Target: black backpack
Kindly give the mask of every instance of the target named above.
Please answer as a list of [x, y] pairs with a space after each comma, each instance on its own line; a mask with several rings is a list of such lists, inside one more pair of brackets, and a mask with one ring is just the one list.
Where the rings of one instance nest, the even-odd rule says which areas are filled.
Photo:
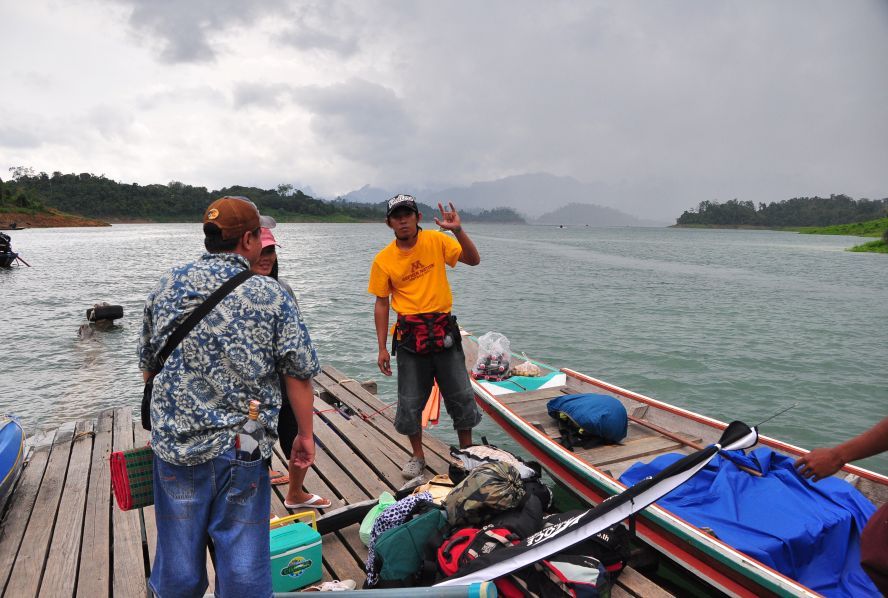
[[[565, 550], [561, 554], [584, 555], [593, 557], [602, 563], [612, 579], [616, 579], [627, 565], [631, 554], [631, 542], [633, 535], [623, 524], [615, 524], [577, 544]], [[579, 509], [566, 512], [555, 514], [544, 517], [544, 528], [572, 518], [583, 512]]]

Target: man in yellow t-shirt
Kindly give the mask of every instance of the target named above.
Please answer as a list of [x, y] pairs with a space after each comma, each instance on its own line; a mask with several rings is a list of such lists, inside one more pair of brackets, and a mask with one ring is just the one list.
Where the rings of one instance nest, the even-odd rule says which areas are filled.
[[[448, 322], [453, 300], [444, 265], [454, 267], [458, 261], [473, 266], [481, 262], [479, 252], [461, 225], [461, 220], [452, 203], [448, 212], [439, 202], [440, 218], [434, 217], [435, 224], [453, 234], [455, 238], [439, 231], [424, 231], [419, 225], [423, 217], [411, 195], [397, 195], [388, 201], [386, 223], [394, 231], [395, 239], [376, 255], [371, 268], [368, 291], [375, 296], [374, 319], [378, 342], [378, 367], [385, 376], [392, 376], [391, 359], [387, 346], [390, 307], [398, 314], [395, 337], [401, 341], [396, 351], [398, 370], [398, 402], [395, 425], [397, 431], [409, 437], [413, 455], [401, 472], [409, 480], [422, 474], [425, 464], [422, 442], [421, 414], [436, 379], [445, 405], [457, 432], [460, 446], [464, 448], [472, 444], [472, 430], [482, 419], [475, 401], [465, 364], [458, 330], [448, 329], [441, 324], [433, 328], [430, 322]], [[431, 343], [429, 336], [440, 341], [436, 346]], [[416, 328], [411, 327], [418, 320], [425, 322]], [[421, 318], [407, 318], [418, 314], [422, 314]]]

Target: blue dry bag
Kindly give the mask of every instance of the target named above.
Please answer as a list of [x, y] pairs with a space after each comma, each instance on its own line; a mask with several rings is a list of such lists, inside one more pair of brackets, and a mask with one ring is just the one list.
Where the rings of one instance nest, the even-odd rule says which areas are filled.
[[550, 416], [560, 421], [567, 421], [575, 427], [581, 437], [588, 438], [597, 437], [609, 442], [620, 442], [627, 434], [628, 419], [626, 409], [619, 400], [609, 395], [597, 394], [570, 394], [553, 399], [547, 402], [547, 410]]

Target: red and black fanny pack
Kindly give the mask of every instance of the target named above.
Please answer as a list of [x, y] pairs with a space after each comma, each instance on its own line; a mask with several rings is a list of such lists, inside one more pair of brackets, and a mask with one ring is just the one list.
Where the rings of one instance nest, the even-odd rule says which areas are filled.
[[415, 354], [426, 354], [443, 351], [461, 343], [461, 338], [455, 316], [448, 312], [438, 313], [408, 314], [398, 316], [392, 343], [392, 354], [396, 354], [399, 348]]

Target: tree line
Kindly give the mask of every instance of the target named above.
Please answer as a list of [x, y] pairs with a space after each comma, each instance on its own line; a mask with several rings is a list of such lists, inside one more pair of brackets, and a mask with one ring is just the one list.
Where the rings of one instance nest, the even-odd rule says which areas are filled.
[[[177, 181], [161, 184], [140, 185], [123, 183], [90, 173], [70, 174], [37, 172], [27, 167], [10, 167], [11, 179], [5, 183], [0, 179], [0, 205], [33, 209], [54, 208], [63, 212], [99, 219], [166, 221], [193, 221], [199, 219], [211, 201], [226, 195], [244, 196], [256, 203], [260, 210], [282, 221], [309, 221], [313, 220], [349, 222], [380, 221], [385, 218], [385, 203], [362, 203], [348, 202], [339, 198], [329, 201], [312, 197], [288, 184], [280, 184], [274, 189], [240, 186], [234, 186], [211, 191]], [[511, 208], [497, 208], [476, 213], [461, 212], [462, 219], [469, 222], [524, 222], [522, 217]], [[421, 211], [429, 217], [438, 210], [431, 206], [420, 204]]]
[[768, 204], [760, 203], [756, 206], [753, 202], [734, 199], [723, 203], [707, 201], [701, 202], [696, 210], [692, 209], [684, 212], [677, 220], [677, 225], [727, 225], [777, 227], [826, 226], [878, 219], [888, 215], [888, 198], [875, 200], [863, 199], [856, 200], [846, 195], [841, 194], [824, 197], [798, 197]]

